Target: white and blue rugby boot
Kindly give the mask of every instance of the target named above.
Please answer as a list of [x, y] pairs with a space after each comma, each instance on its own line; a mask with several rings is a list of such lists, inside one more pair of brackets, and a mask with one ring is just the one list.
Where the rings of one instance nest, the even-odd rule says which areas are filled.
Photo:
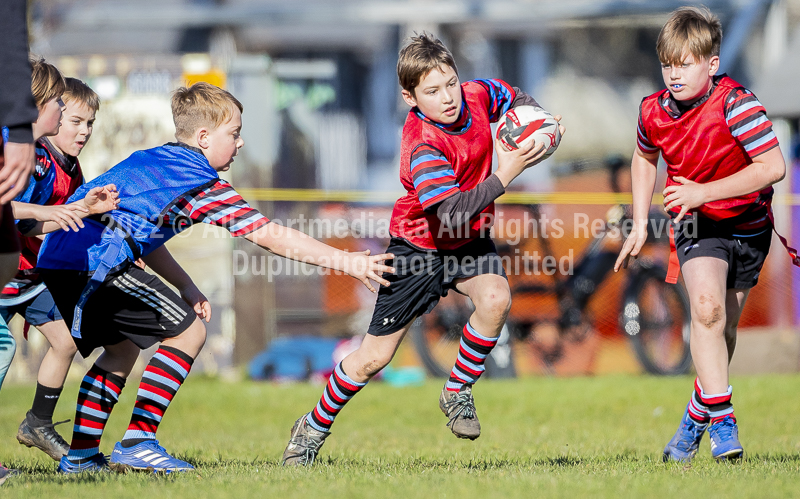
[[157, 440], [147, 440], [129, 448], [122, 447], [120, 442], [116, 443], [111, 456], [110, 465], [112, 470], [123, 473], [131, 470], [170, 473], [190, 471], [195, 469], [193, 465], [169, 455], [164, 448], [160, 446]]
[[738, 427], [734, 417], [729, 415], [710, 425], [709, 430], [712, 456], [718, 461], [740, 459], [743, 455], [743, 448], [738, 438]]
[[664, 462], [673, 461], [689, 463], [696, 454], [703, 436], [709, 424], [702, 424], [698, 423], [691, 418], [687, 407], [679, 427], [675, 434], [664, 449], [663, 458]]
[[99, 453], [87, 458], [83, 458], [76, 461], [70, 460], [67, 456], [63, 456], [60, 460], [57, 470], [59, 473], [70, 474], [89, 472], [98, 472], [109, 471], [108, 459], [101, 453]]

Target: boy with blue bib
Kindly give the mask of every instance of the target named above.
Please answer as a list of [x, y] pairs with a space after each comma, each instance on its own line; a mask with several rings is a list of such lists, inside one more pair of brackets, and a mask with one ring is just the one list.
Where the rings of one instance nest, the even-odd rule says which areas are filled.
[[338, 413], [392, 358], [414, 320], [434, 307], [451, 289], [472, 299], [476, 310], [464, 327], [459, 352], [451, 374], [440, 395], [439, 407], [448, 419], [447, 425], [458, 438], [477, 439], [481, 431], [471, 389], [484, 370], [484, 362], [496, 343], [511, 304], [510, 290], [501, 261], [489, 236], [495, 201], [514, 178], [541, 159], [545, 152], [543, 145], [531, 142], [516, 151], [506, 151], [498, 140], [494, 144], [498, 157], [498, 169], [492, 174], [493, 139], [490, 124], [499, 120], [509, 109], [521, 105], [537, 105], [533, 98], [500, 80], [475, 80], [461, 84], [452, 54], [439, 40], [425, 33], [414, 37], [400, 52], [397, 70], [403, 99], [410, 107], [401, 138], [400, 179], [407, 193], [395, 203], [390, 227], [391, 239], [387, 252], [396, 255], [392, 263], [397, 273], [387, 277], [392, 288], [381, 288], [369, 328], [361, 346], [336, 366], [316, 407], [296, 421], [283, 456], [284, 465], [311, 466]]
[[[726, 75], [717, 75], [722, 32], [719, 20], [706, 8], [684, 7], [675, 11], [658, 36], [657, 50], [667, 88], [643, 99], [640, 110], [637, 145], [632, 162], [634, 225], [614, 267], [618, 270], [629, 256], [637, 256], [646, 239], [648, 214], [655, 183], [659, 153], [667, 165], [668, 180], [663, 194], [665, 209], [674, 218], [670, 232], [672, 250], [667, 281], [675, 284], [681, 272], [691, 305], [691, 351], [697, 374], [692, 394], [677, 431], [664, 450], [664, 461], [689, 461], [695, 456], [704, 433], [709, 432], [712, 456], [718, 460], [737, 459], [743, 455], [727, 369], [735, 347], [738, 322], [750, 290], [756, 285], [769, 248], [774, 227], [771, 208], [772, 186], [785, 176], [784, 159], [767, 113], [754, 94]], [[798, 263], [796, 251], [787, 246], [794, 263]]]
[[[120, 198], [119, 207], [105, 216], [87, 218], [85, 228], [77, 232], [60, 232], [48, 235], [40, 253], [38, 267], [58, 307], [69, 326], [78, 351], [86, 358], [97, 347], [105, 349], [81, 382], [70, 453], [61, 459], [59, 470], [66, 474], [107, 469], [109, 462], [99, 449], [102, 432], [140, 350], [160, 344], [143, 374], [129, 426], [121, 441], [115, 445], [109, 465], [116, 470], [151, 470], [168, 472], [192, 470], [194, 466], [167, 453], [156, 439], [157, 428], [205, 342], [206, 332], [202, 320], [210, 321], [211, 305], [163, 244], [194, 223], [207, 223], [226, 228], [233, 236], [243, 237], [275, 254], [345, 272], [357, 278], [374, 291], [368, 279], [388, 284], [379, 274], [392, 269], [380, 263], [391, 255], [370, 256], [366, 253], [350, 253], [334, 249], [298, 231], [274, 224], [247, 203], [218, 173], [229, 169], [244, 142], [240, 136], [242, 104], [228, 92], [205, 82], [177, 90], [171, 99], [177, 142], [135, 153], [77, 191], [76, 198], [97, 185], [116, 184]], [[177, 294], [156, 276], [133, 264], [139, 258], [178, 290]]]

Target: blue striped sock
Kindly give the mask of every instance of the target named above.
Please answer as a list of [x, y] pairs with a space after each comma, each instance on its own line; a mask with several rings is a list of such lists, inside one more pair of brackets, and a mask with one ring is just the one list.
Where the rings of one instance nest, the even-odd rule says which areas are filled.
[[342, 363], [339, 363], [335, 368], [329, 379], [328, 383], [319, 402], [312, 412], [307, 415], [307, 421], [309, 425], [319, 431], [328, 432], [338, 414], [347, 402], [367, 384], [367, 382], [359, 383], [354, 381], [346, 375], [342, 367]]

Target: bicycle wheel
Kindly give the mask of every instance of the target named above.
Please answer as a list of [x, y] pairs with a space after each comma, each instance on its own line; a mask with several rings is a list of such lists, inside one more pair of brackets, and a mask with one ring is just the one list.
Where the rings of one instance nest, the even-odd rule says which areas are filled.
[[442, 299], [435, 309], [430, 313], [417, 318], [412, 325], [410, 332], [415, 348], [429, 375], [436, 377], [448, 377], [458, 354], [459, 346], [463, 328], [472, 313], [472, 304], [468, 299], [453, 292], [452, 294]]
[[688, 298], [681, 286], [665, 283], [666, 270], [660, 267], [649, 267], [641, 270], [636, 276], [626, 292], [621, 322], [622, 328], [629, 336], [638, 360], [648, 373], [659, 375], [675, 375], [687, 373], [691, 367], [691, 356], [689, 343], [690, 325], [690, 311]]

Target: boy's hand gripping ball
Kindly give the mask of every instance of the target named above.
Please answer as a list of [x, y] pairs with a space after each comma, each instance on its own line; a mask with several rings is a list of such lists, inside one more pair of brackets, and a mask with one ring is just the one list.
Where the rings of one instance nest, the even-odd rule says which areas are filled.
[[532, 106], [519, 106], [510, 110], [501, 117], [497, 131], [497, 137], [508, 151], [519, 149], [527, 141], [534, 140], [538, 143], [544, 143], [546, 151], [542, 159], [549, 157], [557, 148], [560, 142], [561, 136], [559, 125], [552, 115], [540, 107]]

